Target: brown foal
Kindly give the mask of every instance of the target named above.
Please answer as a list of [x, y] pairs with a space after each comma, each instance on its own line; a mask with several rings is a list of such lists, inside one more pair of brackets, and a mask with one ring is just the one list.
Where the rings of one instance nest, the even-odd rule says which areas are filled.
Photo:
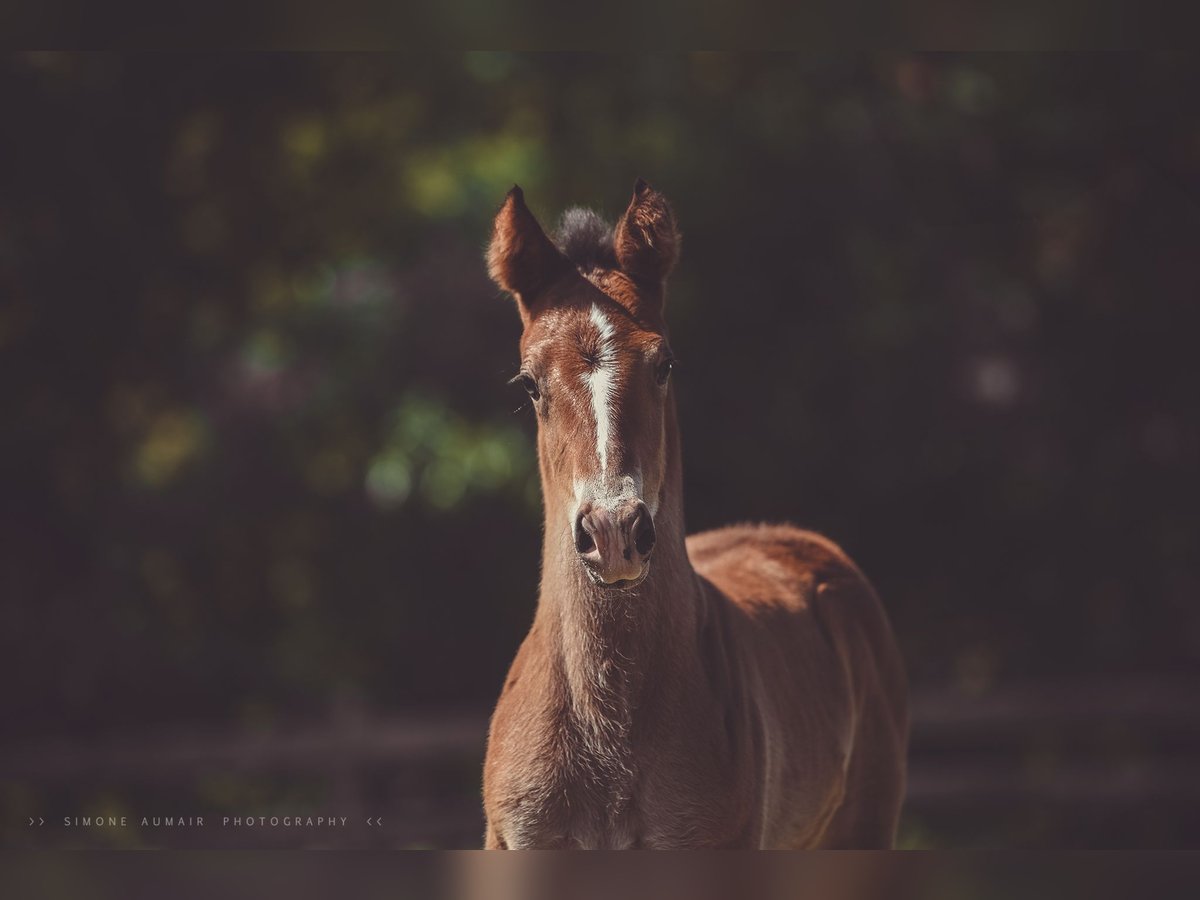
[[522, 322], [520, 380], [536, 411], [545, 521], [540, 596], [532, 628], [515, 657], [492, 719], [483, 777], [488, 848], [887, 848], [892, 844], [904, 790], [908, 723], [905, 673], [885, 614], [868, 580], [837, 546], [818, 535], [785, 525], [742, 525], [685, 537], [679, 436], [671, 378], [672, 355], [664, 319], [664, 285], [678, 255], [679, 239], [672, 211], [662, 195], [639, 180], [629, 207], [613, 230], [588, 211], [568, 211], [554, 242], [546, 236], [514, 186], [496, 218], [487, 260], [493, 280], [516, 299]]

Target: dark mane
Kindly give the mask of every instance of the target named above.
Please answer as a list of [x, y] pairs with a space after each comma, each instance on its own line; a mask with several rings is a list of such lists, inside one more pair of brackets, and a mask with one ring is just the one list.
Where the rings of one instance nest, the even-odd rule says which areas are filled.
[[613, 269], [618, 268], [614, 248], [612, 227], [592, 210], [577, 207], [569, 209], [563, 213], [554, 237], [554, 242], [560, 251], [579, 269], [585, 273], [597, 269]]

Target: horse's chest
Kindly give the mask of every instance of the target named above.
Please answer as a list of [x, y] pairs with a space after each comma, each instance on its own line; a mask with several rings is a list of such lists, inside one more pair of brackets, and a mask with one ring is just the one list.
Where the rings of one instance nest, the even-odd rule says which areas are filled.
[[509, 785], [503, 818], [503, 837], [509, 848], [597, 848], [621, 849], [636, 846], [638, 816], [635, 801], [635, 771], [628, 745], [598, 742], [575, 734], [558, 743], [554, 750], [529, 760], [519, 781]]
[[528, 767], [525, 781], [508, 795], [512, 798], [503, 817], [502, 835], [509, 848], [618, 849], [663, 847], [714, 846], [755, 841], [753, 835], [741, 832], [750, 825], [748, 811], [733, 798], [731, 777], [694, 778], [696, 760], [664, 767], [643, 756], [635, 767], [631, 755], [615, 752], [613, 748], [577, 747], [568, 752], [541, 757], [539, 765]]

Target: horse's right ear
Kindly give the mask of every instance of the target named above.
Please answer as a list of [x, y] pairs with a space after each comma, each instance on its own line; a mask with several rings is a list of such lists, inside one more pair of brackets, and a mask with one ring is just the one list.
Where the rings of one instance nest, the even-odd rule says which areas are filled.
[[574, 267], [552, 243], [525, 204], [521, 187], [513, 185], [495, 219], [491, 241], [487, 253], [488, 273], [498, 286], [515, 297], [523, 318], [528, 319], [544, 301], [546, 290]]

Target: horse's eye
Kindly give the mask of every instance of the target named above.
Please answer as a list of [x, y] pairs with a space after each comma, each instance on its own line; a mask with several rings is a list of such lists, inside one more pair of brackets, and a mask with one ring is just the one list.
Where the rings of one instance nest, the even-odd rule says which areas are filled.
[[675, 362], [673, 358], [668, 357], [659, 364], [656, 375], [657, 381], [659, 385], [665, 385], [671, 374]]
[[541, 398], [537, 383], [533, 377], [522, 372], [515, 380], [519, 382], [532, 400], [536, 401]]

